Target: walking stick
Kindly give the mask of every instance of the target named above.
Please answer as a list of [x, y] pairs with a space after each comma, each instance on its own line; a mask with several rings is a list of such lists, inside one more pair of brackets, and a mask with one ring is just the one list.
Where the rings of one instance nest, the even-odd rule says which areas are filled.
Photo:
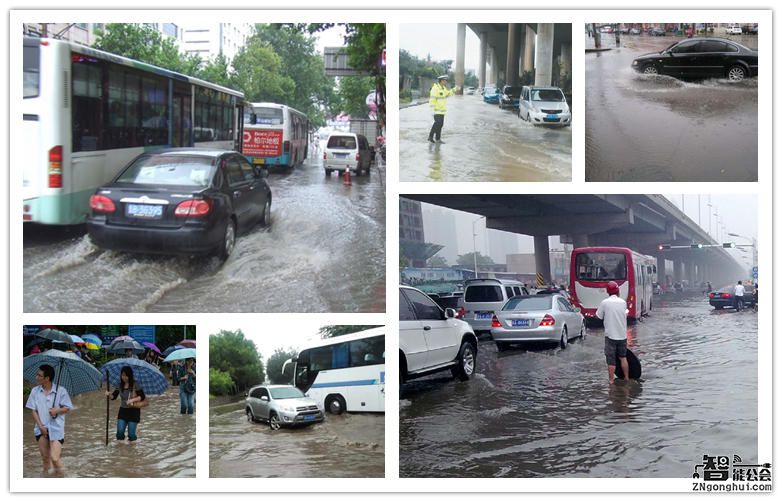
[[[106, 399], [106, 418], [105, 441], [105, 445], [108, 446], [109, 428], [109, 397], [107, 394]], [[106, 370], [107, 392], [110, 392], [109, 374], [108, 370]]]

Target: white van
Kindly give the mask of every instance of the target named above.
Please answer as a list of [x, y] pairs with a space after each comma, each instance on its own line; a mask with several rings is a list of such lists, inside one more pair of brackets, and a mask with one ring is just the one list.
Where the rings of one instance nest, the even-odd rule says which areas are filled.
[[365, 136], [358, 134], [347, 132], [332, 132], [328, 138], [323, 155], [323, 163], [326, 176], [330, 175], [333, 171], [344, 172], [349, 169], [352, 174], [369, 174], [372, 157], [370, 146]]
[[489, 333], [491, 329], [492, 318], [496, 310], [500, 311], [507, 300], [515, 296], [530, 294], [521, 282], [514, 280], [484, 278], [486, 279], [473, 279], [465, 281], [463, 297], [459, 299], [459, 312], [462, 319], [471, 325], [476, 336], [481, 332]]

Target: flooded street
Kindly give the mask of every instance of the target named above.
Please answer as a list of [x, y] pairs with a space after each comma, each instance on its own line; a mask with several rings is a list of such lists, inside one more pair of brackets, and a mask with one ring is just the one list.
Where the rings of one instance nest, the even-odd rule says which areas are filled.
[[243, 401], [210, 408], [210, 477], [377, 477], [384, 477], [384, 414], [345, 414], [337, 416], [328, 414], [324, 422], [303, 428], [283, 429], [271, 431], [268, 424], [247, 422]]
[[[178, 387], [171, 387], [162, 395], [149, 397], [150, 405], [142, 409], [136, 445], [115, 440], [119, 401], [112, 401], [109, 414], [109, 444], [105, 445], [106, 398], [102, 390], [73, 397], [74, 409], [67, 414], [62, 458], [65, 477], [96, 478], [141, 478], [196, 477], [196, 428], [195, 415], [180, 415]], [[24, 477], [42, 477], [41, 459], [33, 433], [34, 423], [31, 412], [24, 409]]]
[[400, 477], [628, 477], [689, 478], [704, 454], [739, 455], [746, 463], [758, 463], [757, 314], [751, 311], [713, 310], [705, 298], [670, 294], [656, 297], [651, 317], [629, 328], [629, 345], [643, 363], [643, 381], [608, 385], [604, 351], [603, 327], [590, 328], [584, 341], [573, 340], [565, 350], [547, 347], [514, 348], [499, 355], [493, 342], [485, 338], [479, 346], [477, 371], [472, 380], [463, 383], [440, 375], [409, 383], [400, 402]]
[[289, 171], [273, 171], [268, 178], [273, 196], [271, 229], [254, 227], [250, 233], [238, 236], [233, 255], [223, 265], [215, 258], [167, 257], [138, 255], [101, 250], [92, 245], [82, 228], [66, 230], [26, 226], [24, 248], [24, 312], [385, 312], [385, 167], [373, 164], [370, 176], [353, 177], [352, 186], [344, 186], [342, 178], [324, 175], [319, 152], [313, 151], [309, 163]]
[[480, 94], [448, 97], [442, 137], [445, 144], [433, 144], [426, 141], [433, 122], [432, 112], [428, 103], [400, 109], [399, 153], [400, 181], [571, 181], [571, 127], [555, 128], [536, 127], [518, 118], [516, 110], [500, 110], [496, 104], [484, 103]]
[[[632, 61], [640, 55], [660, 51], [682, 38], [671, 36], [659, 37], [622, 35], [621, 47], [615, 48], [614, 34], [603, 34], [602, 43], [611, 50], [586, 54], [586, 181], [757, 181], [758, 157], [758, 98], [757, 77], [734, 83], [722, 78], [687, 82], [663, 75], [642, 75], [631, 68]], [[750, 48], [757, 48], [757, 36], [735, 37], [736, 41]], [[594, 41], [587, 37], [586, 48], [594, 48]]]

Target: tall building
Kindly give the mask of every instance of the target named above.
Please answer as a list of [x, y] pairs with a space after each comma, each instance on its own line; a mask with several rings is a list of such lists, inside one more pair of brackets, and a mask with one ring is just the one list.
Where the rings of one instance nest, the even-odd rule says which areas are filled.
[[[96, 42], [96, 31], [102, 29], [105, 23], [24, 23], [23, 30], [25, 35], [46, 38], [54, 38], [89, 46]], [[176, 44], [181, 50], [182, 30], [178, 25], [173, 23], [144, 23], [152, 27], [165, 37], [173, 39]]]
[[189, 24], [183, 25], [182, 50], [189, 54], [196, 54], [203, 60], [211, 60], [221, 53], [230, 62], [255, 32], [254, 25], [250, 23], [207, 23], [205, 24]]

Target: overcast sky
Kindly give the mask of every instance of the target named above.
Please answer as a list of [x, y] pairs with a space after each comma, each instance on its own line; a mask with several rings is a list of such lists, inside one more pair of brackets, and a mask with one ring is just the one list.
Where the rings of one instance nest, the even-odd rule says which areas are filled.
[[[400, 24], [400, 48], [405, 50], [422, 59], [426, 59], [427, 54], [431, 54], [432, 60], [436, 61], [448, 59], [456, 61], [457, 23], [450, 24]], [[468, 27], [466, 31], [465, 46], [465, 70], [472, 70], [476, 75], [479, 62], [480, 42], [477, 36]]]
[[321, 339], [318, 330], [325, 322], [300, 318], [294, 321], [290, 318], [281, 319], [273, 318], [260, 319], [256, 318], [247, 322], [239, 321], [217, 316], [222, 322], [199, 325], [199, 332], [204, 332], [210, 336], [222, 330], [234, 331], [240, 328], [244, 334], [245, 338], [254, 342], [264, 364], [277, 348], [287, 349], [292, 348], [298, 350], [309, 342]]

